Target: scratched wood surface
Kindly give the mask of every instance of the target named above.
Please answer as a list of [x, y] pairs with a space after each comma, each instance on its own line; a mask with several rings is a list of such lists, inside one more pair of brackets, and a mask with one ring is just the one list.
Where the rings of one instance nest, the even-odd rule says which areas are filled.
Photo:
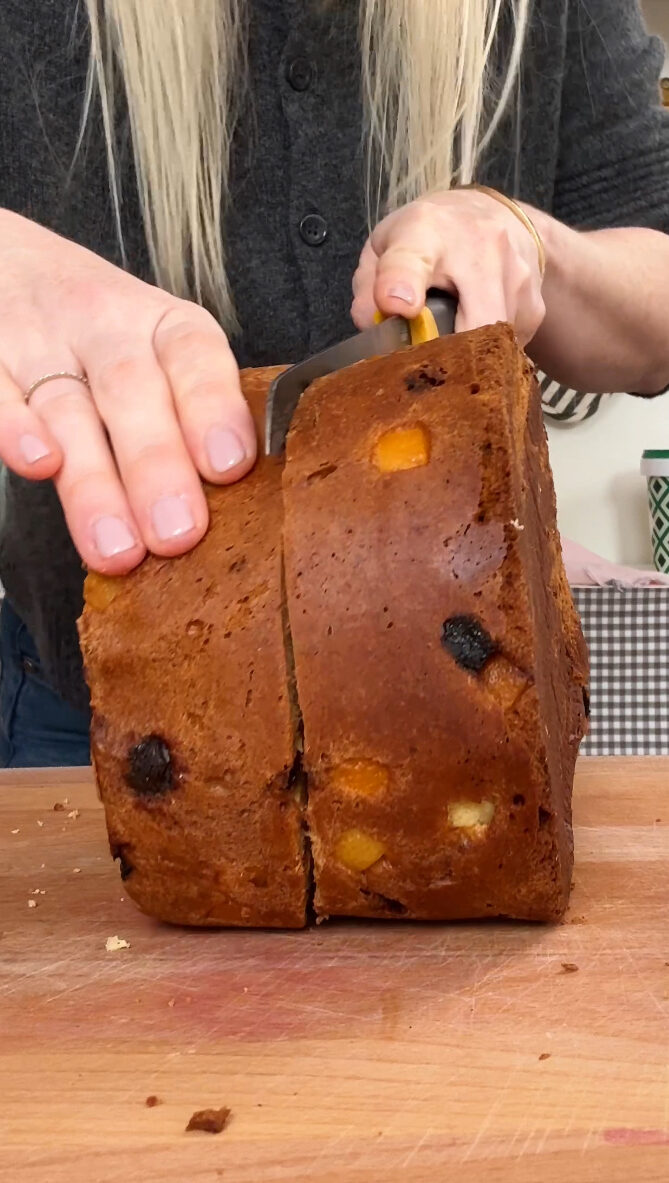
[[[336, 924], [300, 934], [181, 931], [161, 926], [135, 911], [108, 856], [102, 815], [88, 773], [1, 773], [0, 778], [0, 1179], [20, 1183], [264, 1183], [268, 1181], [338, 1183], [432, 1183], [455, 1178], [462, 1183], [666, 1183], [669, 1178], [669, 760], [583, 760], [576, 795], [577, 881], [568, 923], [554, 930], [513, 925], [428, 926]], [[233, 1111], [228, 1128], [218, 1135], [183, 1132], [193, 1110], [226, 1105]], [[106, 952], [111, 935], [129, 941], [129, 948]]]

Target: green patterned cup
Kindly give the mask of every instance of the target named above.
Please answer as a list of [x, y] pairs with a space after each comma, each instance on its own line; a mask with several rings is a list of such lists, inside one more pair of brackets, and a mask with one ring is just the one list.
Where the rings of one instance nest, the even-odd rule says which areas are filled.
[[644, 451], [641, 466], [642, 474], [647, 476], [651, 523], [654, 564], [657, 570], [663, 573], [669, 573], [669, 449], [649, 449]]

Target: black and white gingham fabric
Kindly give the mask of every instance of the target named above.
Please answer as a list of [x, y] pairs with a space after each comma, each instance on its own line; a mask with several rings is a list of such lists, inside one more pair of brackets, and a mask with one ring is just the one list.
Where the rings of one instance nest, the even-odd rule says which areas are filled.
[[587, 756], [630, 755], [669, 755], [669, 587], [622, 589], [614, 585], [574, 588], [573, 593], [590, 651], [591, 671], [591, 708], [590, 733], [580, 749]]

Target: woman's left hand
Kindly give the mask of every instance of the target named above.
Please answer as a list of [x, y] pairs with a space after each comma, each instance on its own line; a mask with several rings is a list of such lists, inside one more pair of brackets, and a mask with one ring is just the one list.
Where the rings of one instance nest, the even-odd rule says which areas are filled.
[[536, 242], [526, 227], [505, 205], [488, 195], [472, 190], [463, 189], [429, 195], [393, 212], [379, 223], [364, 247], [353, 281], [352, 317], [359, 330], [371, 326], [377, 309], [387, 315], [415, 316], [422, 310], [429, 287], [457, 294], [459, 306], [455, 327], [457, 332], [500, 321], [511, 322], [523, 347], [534, 337], [545, 316], [539, 258]]

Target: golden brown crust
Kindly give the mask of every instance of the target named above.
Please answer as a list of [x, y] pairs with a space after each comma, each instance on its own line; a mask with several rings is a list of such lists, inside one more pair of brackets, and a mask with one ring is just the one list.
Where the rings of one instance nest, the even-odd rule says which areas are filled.
[[[182, 924], [300, 926], [305, 922], [307, 880], [302, 825], [302, 805], [290, 774], [295, 756], [295, 724], [288, 695], [286, 657], [281, 616], [282, 590], [280, 464], [263, 456], [245, 481], [223, 488], [206, 488], [212, 526], [197, 549], [177, 559], [148, 558], [134, 574], [115, 581], [89, 575], [80, 630], [93, 707], [92, 749], [114, 857], [119, 858], [127, 892], [148, 913]], [[243, 388], [260, 426], [268, 383], [276, 370], [243, 373]]]
[[[298, 407], [289, 441], [281, 496], [281, 464], [264, 458], [238, 486], [208, 490], [211, 530], [197, 549], [179, 560], [148, 559], [132, 577], [113, 581], [89, 577], [81, 634], [94, 708], [93, 752], [112, 845], [129, 893], [149, 913], [184, 924], [304, 925], [307, 885], [298, 706], [304, 718], [316, 911], [326, 914], [439, 919], [502, 915], [533, 920], [558, 920], [567, 904], [572, 864], [570, 801], [575, 757], [583, 730], [587, 656], [562, 564], [545, 435], [533, 372], [507, 326], [495, 326], [364, 363], [312, 385]], [[271, 370], [242, 376], [260, 430]]]
[[[318, 913], [389, 917], [456, 918], [499, 915], [542, 920], [559, 918], [567, 903], [572, 859], [569, 805], [576, 739], [582, 732], [583, 705], [564, 640], [561, 612], [560, 554], [547, 450], [534, 378], [508, 327], [496, 326], [362, 364], [312, 385], [302, 400], [289, 438], [284, 483], [287, 590], [299, 693], [305, 728], [305, 755]], [[378, 440], [420, 428], [427, 444], [415, 468], [380, 472]], [[464, 643], [483, 645], [480, 671], [462, 667], [452, 654]]]

